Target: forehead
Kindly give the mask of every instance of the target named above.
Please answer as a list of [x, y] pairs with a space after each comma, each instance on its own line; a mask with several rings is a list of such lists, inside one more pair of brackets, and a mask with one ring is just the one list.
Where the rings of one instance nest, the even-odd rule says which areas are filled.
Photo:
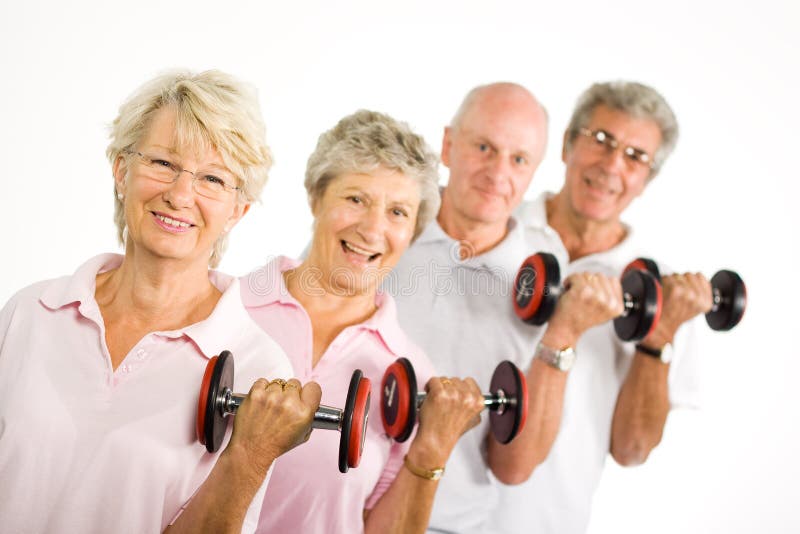
[[522, 151], [533, 154], [537, 153], [543, 147], [545, 132], [543, 115], [531, 102], [510, 96], [504, 97], [489, 97], [476, 100], [463, 115], [457, 129], [458, 133], [467, 137], [485, 139], [500, 147], [509, 149], [513, 151]]
[[600, 105], [595, 108], [586, 127], [592, 130], [603, 129], [622, 143], [644, 150], [650, 154], [654, 154], [660, 145], [662, 139], [660, 129], [657, 123], [651, 119], [633, 116], [623, 111]]
[[332, 180], [326, 191], [335, 194], [351, 190], [360, 192], [373, 197], [386, 197], [389, 201], [413, 203], [418, 202], [420, 198], [420, 188], [414, 179], [401, 172], [388, 169], [381, 168], [369, 173], [342, 173]]
[[154, 112], [138, 144], [141, 148], [156, 147], [167, 150], [182, 157], [191, 158], [204, 162], [224, 165], [223, 158], [206, 136], [197, 129], [179, 125], [177, 114], [173, 108], [165, 107]]

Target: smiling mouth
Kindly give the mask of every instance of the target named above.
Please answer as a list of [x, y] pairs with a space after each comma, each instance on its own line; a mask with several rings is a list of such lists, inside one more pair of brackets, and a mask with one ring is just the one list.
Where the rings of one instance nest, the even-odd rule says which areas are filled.
[[187, 229], [196, 225], [183, 221], [180, 221], [158, 213], [151, 212], [158, 220], [165, 224], [173, 227], [177, 229]]
[[382, 254], [380, 253], [373, 253], [370, 251], [363, 249], [351, 244], [345, 240], [341, 240], [340, 242], [343, 250], [346, 252], [350, 252], [366, 257], [368, 262], [372, 262]]
[[602, 186], [599, 182], [590, 178], [584, 177], [583, 179], [584, 183], [592, 189], [599, 192], [606, 194], [612, 195], [618, 193], [615, 189]]

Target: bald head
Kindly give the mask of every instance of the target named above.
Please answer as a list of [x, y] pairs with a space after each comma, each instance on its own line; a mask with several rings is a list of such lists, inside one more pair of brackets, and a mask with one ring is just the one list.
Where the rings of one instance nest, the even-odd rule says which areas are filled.
[[546, 110], [538, 101], [533, 94], [521, 85], [509, 82], [498, 82], [473, 88], [465, 97], [450, 123], [450, 128], [455, 129], [459, 128], [470, 113], [479, 110], [495, 110], [499, 108], [511, 109], [520, 114], [527, 117], [531, 122], [543, 126], [546, 132], [548, 118]]

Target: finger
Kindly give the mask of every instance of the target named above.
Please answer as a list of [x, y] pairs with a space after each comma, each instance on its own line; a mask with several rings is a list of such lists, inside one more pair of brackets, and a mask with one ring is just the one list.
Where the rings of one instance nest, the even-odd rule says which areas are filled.
[[270, 381], [266, 387], [266, 390], [269, 392], [282, 391], [283, 389], [280, 379], [274, 379]]
[[249, 395], [252, 395], [254, 391], [261, 391], [266, 389], [269, 383], [268, 379], [262, 378], [258, 378], [253, 384], [250, 389]]
[[296, 391], [299, 397], [302, 387], [302, 386], [299, 380], [294, 378], [287, 381], [284, 387], [284, 391]]
[[318, 383], [311, 381], [303, 386], [300, 392], [301, 401], [306, 405], [312, 407], [315, 411], [320, 405], [322, 391]]

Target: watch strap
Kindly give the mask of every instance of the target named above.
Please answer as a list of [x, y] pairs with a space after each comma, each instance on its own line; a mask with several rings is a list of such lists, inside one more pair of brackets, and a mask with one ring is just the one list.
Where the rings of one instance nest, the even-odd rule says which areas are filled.
[[640, 352], [649, 356], [660, 359], [662, 355], [663, 349], [655, 349], [640, 343], [635, 345], [636, 351]]

